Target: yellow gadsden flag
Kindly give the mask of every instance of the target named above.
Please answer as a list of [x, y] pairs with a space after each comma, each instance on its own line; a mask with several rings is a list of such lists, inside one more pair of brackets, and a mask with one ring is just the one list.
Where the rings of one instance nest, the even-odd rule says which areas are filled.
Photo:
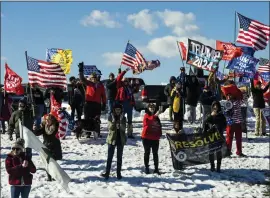
[[65, 49], [51, 48], [52, 49], [47, 49], [46, 54], [47, 63], [48, 62], [50, 62], [59, 64], [63, 70], [65, 74], [69, 74], [70, 72], [70, 68], [73, 61], [72, 52], [73, 51], [69, 49]]

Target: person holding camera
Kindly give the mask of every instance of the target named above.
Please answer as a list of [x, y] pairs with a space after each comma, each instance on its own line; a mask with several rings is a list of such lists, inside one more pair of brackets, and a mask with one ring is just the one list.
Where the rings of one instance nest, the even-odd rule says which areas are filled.
[[[82, 83], [86, 85], [85, 99], [84, 112], [86, 123], [91, 123], [91, 121], [86, 121], [90, 119], [94, 120], [98, 117], [99, 119], [101, 112], [101, 111], [105, 111], [106, 107], [106, 95], [104, 86], [101, 86], [98, 82], [96, 73], [92, 73], [87, 80], [86, 77], [85, 79], [83, 72], [84, 63], [82, 62], [78, 64], [80, 80], [82, 81]], [[100, 131], [96, 131], [99, 135], [100, 137]], [[87, 138], [90, 138], [90, 135], [88, 134]]]
[[[204, 126], [203, 124], [204, 132], [205, 133], [207, 133], [215, 127], [218, 131], [219, 132], [221, 137], [223, 137], [224, 141], [219, 142], [221, 143], [209, 145], [209, 150], [211, 150], [209, 153], [209, 159], [211, 167], [210, 169], [213, 173], [215, 170], [218, 172], [220, 172], [222, 157], [222, 153], [221, 148], [222, 150], [222, 144], [225, 140], [223, 133], [225, 129], [227, 124], [226, 119], [222, 111], [221, 105], [218, 101], [214, 101], [211, 106], [211, 113], [207, 115], [206, 119], [204, 121]], [[216, 153], [217, 164], [217, 168], [216, 170], [215, 167], [214, 158], [215, 160], [215, 155]], [[216, 149], [212, 150], [214, 149], [212, 148], [218, 148]]]

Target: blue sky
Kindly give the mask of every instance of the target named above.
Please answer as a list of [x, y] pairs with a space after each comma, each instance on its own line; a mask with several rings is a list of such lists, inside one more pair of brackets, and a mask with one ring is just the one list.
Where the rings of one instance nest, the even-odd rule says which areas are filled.
[[[128, 39], [148, 60], [159, 59], [161, 63], [160, 67], [152, 71], [148, 71], [138, 76], [144, 79], [147, 84], [159, 84], [163, 82], [167, 82], [170, 76], [177, 75], [182, 64], [176, 44], [176, 40], [183, 40], [185, 43], [187, 38], [192, 38], [200, 42], [214, 46], [215, 40], [229, 41], [234, 42], [234, 15], [236, 11], [247, 17], [257, 20], [265, 24], [269, 24], [269, 2], [264, 2], [1, 2], [1, 83], [3, 83], [4, 69], [4, 64], [6, 60], [10, 67], [22, 77], [25, 83], [28, 79], [24, 51], [28, 50], [28, 55], [36, 59], [45, 60], [46, 48], [73, 49], [73, 62], [71, 72], [68, 77], [72, 75], [77, 76], [78, 72], [77, 64], [82, 61], [86, 64], [95, 64], [103, 73], [102, 78], [106, 78], [110, 72], [116, 73], [122, 56]], [[267, 49], [255, 53], [255, 57], [269, 58], [269, 43]], [[126, 76], [132, 76], [131, 72]]]

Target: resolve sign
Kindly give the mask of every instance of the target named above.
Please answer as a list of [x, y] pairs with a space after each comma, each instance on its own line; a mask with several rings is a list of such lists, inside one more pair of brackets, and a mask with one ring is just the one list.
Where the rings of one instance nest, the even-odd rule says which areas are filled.
[[212, 71], [216, 69], [217, 68], [220, 61], [222, 59], [223, 51], [217, 50], [214, 49], [209, 46], [203, 44], [199, 42], [194, 40], [188, 39], [188, 45], [187, 64], [209, 71]]

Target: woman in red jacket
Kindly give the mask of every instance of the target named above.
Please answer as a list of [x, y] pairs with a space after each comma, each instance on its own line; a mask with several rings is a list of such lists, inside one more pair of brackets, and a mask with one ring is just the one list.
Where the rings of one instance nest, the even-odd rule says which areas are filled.
[[150, 103], [147, 110], [143, 120], [143, 129], [141, 137], [144, 148], [144, 155], [145, 173], [147, 174], [151, 173], [149, 171], [149, 157], [151, 149], [152, 149], [155, 168], [154, 173], [160, 174], [158, 167], [159, 162], [158, 158], [159, 140], [162, 134], [162, 128], [160, 120], [157, 114], [156, 115], [157, 110], [156, 105], [152, 103]]
[[9, 175], [9, 183], [11, 186], [11, 198], [19, 198], [21, 194], [21, 198], [28, 198], [30, 193], [33, 176], [31, 173], [35, 173], [36, 172], [36, 168], [32, 161], [28, 159], [26, 159], [26, 155], [23, 151], [24, 140], [20, 139], [16, 139], [18, 140], [12, 145], [12, 150], [7, 156], [6, 161], [5, 159], [6, 170]]

